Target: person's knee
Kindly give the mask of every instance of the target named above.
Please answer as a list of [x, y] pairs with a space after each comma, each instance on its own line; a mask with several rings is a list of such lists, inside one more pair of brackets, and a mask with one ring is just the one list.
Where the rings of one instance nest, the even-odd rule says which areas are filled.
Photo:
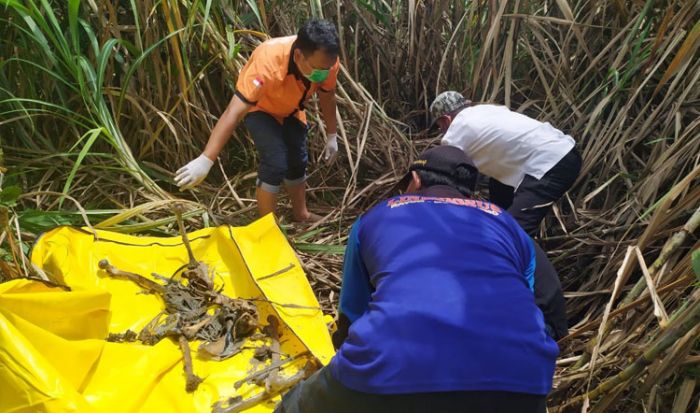
[[270, 192], [276, 193], [279, 192], [279, 188], [286, 176], [288, 171], [287, 158], [285, 153], [281, 151], [261, 151], [260, 155], [261, 159], [258, 171], [258, 186]]
[[306, 181], [306, 165], [305, 163], [301, 165], [289, 165], [284, 178], [285, 185], [292, 186], [300, 184]]
[[286, 173], [285, 178], [290, 181], [296, 181], [305, 178], [307, 169], [308, 159], [306, 148], [302, 147], [288, 155], [288, 168]]
[[311, 413], [342, 412], [347, 410], [339, 409], [340, 405], [345, 404], [352, 398], [348, 396], [349, 392], [333, 379], [328, 367], [324, 367], [306, 379], [300, 382], [283, 396], [274, 413]]
[[289, 188], [291, 187], [295, 187], [305, 183], [307, 178], [305, 174], [302, 176], [298, 178], [292, 179], [285, 178], [284, 181], [284, 185]]
[[512, 206], [507, 210], [529, 236], [535, 236], [539, 228], [540, 224], [549, 210], [543, 207], [532, 209], [521, 208]]

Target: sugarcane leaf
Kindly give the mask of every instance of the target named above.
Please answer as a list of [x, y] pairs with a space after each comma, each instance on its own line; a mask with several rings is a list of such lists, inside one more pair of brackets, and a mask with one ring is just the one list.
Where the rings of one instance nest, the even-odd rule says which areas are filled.
[[0, 191], [0, 205], [11, 207], [16, 205], [16, 202], [19, 196], [23, 192], [19, 186], [8, 186]]
[[692, 252], [692, 265], [697, 279], [700, 281], [700, 248], [699, 248]]

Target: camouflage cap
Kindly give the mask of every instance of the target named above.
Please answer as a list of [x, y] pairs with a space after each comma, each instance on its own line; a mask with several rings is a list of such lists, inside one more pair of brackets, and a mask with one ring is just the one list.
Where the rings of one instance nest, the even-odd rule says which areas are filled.
[[468, 106], [471, 102], [465, 99], [463, 95], [455, 91], [445, 91], [436, 97], [430, 106], [431, 120], [431, 124], [434, 125], [437, 119], [458, 109]]

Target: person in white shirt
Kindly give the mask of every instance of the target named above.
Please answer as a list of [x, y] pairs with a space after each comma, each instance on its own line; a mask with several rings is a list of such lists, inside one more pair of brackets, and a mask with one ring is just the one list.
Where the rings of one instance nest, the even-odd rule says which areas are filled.
[[471, 163], [480, 171], [490, 177], [489, 186], [490, 201], [507, 210], [531, 236], [535, 235], [540, 224], [552, 205], [573, 185], [580, 171], [581, 159], [572, 137], [555, 128], [547, 122], [542, 122], [511, 110], [504, 106], [489, 104], [473, 104], [456, 91], [446, 91], [437, 96], [430, 107], [432, 119], [443, 134], [441, 143], [462, 149]]

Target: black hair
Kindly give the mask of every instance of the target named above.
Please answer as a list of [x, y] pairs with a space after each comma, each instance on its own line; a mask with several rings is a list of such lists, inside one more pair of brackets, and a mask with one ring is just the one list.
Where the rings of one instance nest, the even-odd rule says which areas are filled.
[[458, 190], [459, 192], [468, 197], [472, 197], [476, 184], [478, 173], [474, 167], [465, 164], [457, 166], [453, 176], [446, 175], [441, 173], [427, 170], [417, 169], [416, 170], [420, 178], [422, 187], [428, 187], [436, 185], [446, 185]]
[[340, 50], [339, 43], [339, 38], [334, 24], [328, 20], [318, 19], [310, 19], [299, 29], [294, 46], [299, 49], [308, 57], [316, 51], [320, 50], [330, 56], [337, 56]]

